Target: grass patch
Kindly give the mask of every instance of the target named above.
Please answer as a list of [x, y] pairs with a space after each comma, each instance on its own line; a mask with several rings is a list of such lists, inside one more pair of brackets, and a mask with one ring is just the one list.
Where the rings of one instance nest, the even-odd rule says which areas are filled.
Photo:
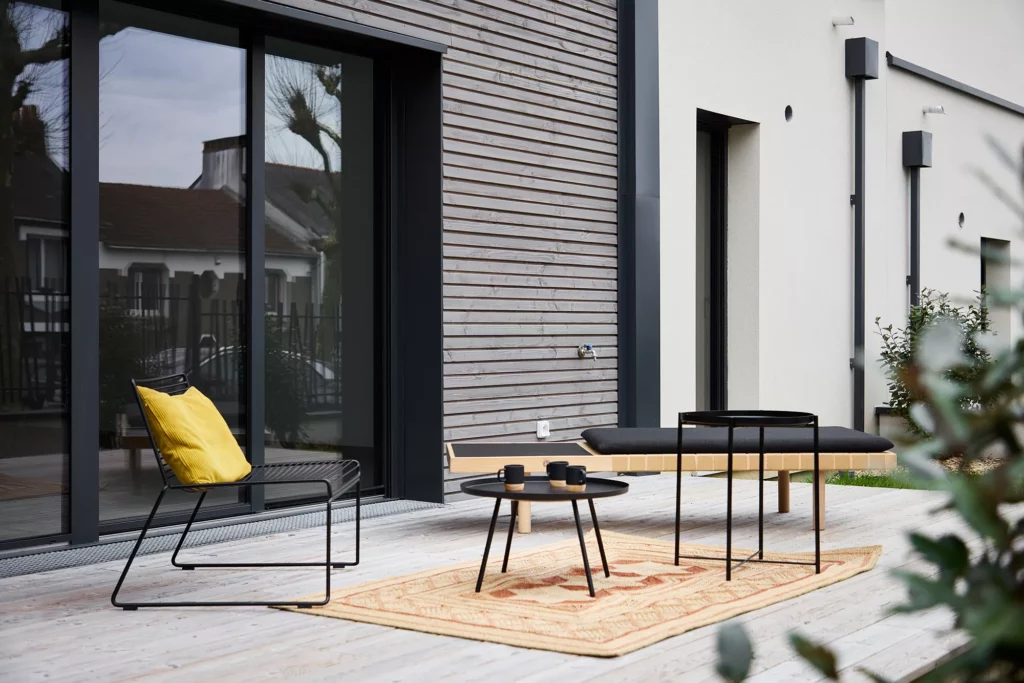
[[[855, 486], [879, 488], [925, 490], [936, 488], [929, 482], [924, 482], [912, 478], [908, 472], [901, 467], [887, 472], [855, 472], [851, 474], [843, 471], [833, 472], [826, 477], [826, 484], [833, 485]], [[800, 472], [792, 475], [792, 481], [796, 482], [811, 483], [813, 476], [812, 472]]]
[[905, 471], [897, 469], [886, 473], [860, 473], [836, 472], [827, 477], [826, 484], [898, 489], [910, 489], [923, 490], [936, 488], [928, 482], [919, 481], [910, 477]]

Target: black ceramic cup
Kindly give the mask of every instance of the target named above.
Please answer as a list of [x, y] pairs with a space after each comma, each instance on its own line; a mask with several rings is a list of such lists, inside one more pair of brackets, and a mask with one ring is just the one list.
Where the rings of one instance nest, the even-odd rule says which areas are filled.
[[586, 481], [586, 466], [576, 465], [567, 467], [566, 474], [566, 482], [568, 490], [574, 492], [584, 491]]
[[513, 464], [509, 464], [500, 469], [497, 474], [498, 480], [504, 482], [506, 491], [523, 491], [525, 484], [525, 469], [523, 465]]
[[551, 486], [558, 488], [566, 487], [566, 474], [568, 466], [568, 461], [550, 461], [546, 463], [547, 473]]

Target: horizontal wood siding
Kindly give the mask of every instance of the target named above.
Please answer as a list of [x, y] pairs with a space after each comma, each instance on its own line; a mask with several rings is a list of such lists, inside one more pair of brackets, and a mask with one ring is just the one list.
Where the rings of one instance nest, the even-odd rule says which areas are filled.
[[[338, 0], [326, 6], [337, 16], [444, 43], [450, 47], [444, 59], [444, 260], [445, 440], [534, 440], [536, 420], [549, 419], [553, 439], [575, 439], [584, 428], [617, 423], [617, 61], [615, 0]], [[598, 360], [579, 360], [575, 347], [592, 342], [598, 349]]]

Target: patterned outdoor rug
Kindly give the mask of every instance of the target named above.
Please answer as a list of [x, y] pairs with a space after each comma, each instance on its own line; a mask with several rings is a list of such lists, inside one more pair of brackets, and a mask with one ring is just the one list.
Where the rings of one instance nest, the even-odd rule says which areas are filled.
[[[607, 532], [603, 536], [612, 576], [605, 579], [593, 533], [587, 539], [597, 596], [589, 598], [578, 543], [575, 539], [512, 554], [507, 574], [500, 574], [501, 549], [489, 564], [481, 593], [474, 592], [479, 560], [334, 590], [328, 606], [292, 611], [523, 647], [594, 656], [618, 656], [699, 627], [705, 626], [815, 590], [871, 569], [881, 553], [881, 546], [822, 551], [822, 573], [815, 576], [813, 567], [748, 563], [733, 572], [733, 581], [724, 581], [724, 562], [681, 559], [678, 568], [672, 562], [673, 542]], [[684, 544], [680, 554], [722, 556], [724, 548]], [[765, 553], [767, 559], [813, 560], [813, 553]], [[752, 551], [737, 549], [734, 556], [747, 557]]]

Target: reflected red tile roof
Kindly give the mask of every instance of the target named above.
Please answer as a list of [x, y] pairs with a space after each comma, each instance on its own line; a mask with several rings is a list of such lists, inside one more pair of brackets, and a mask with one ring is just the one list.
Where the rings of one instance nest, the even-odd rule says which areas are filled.
[[[100, 183], [100, 240], [112, 247], [128, 247], [192, 251], [199, 250], [243, 252], [245, 241], [245, 207], [228, 193], [220, 190], [174, 188], [126, 184]], [[312, 248], [298, 244], [268, 225], [266, 233], [266, 252], [280, 254], [313, 254]]]

